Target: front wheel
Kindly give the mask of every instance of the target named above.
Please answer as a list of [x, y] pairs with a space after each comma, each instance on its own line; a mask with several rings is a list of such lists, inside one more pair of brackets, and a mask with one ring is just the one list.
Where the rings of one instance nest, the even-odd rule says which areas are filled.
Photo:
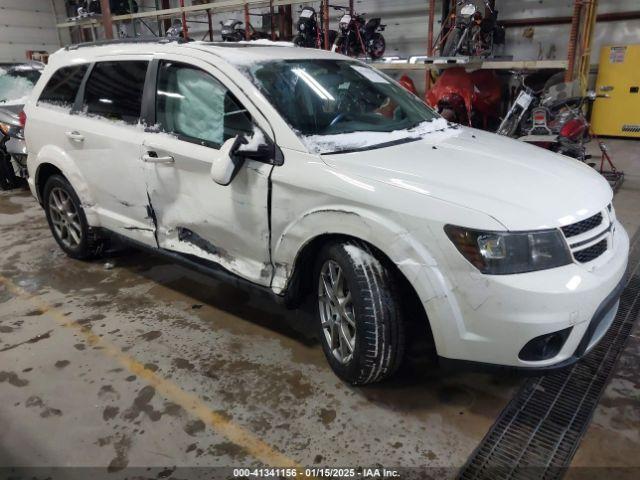
[[368, 42], [369, 52], [370, 57], [374, 60], [381, 58], [384, 54], [386, 49], [386, 42], [384, 36], [378, 32], [372, 34]]
[[72, 258], [85, 260], [97, 257], [103, 250], [104, 242], [94, 229], [90, 228], [80, 201], [73, 188], [65, 178], [59, 175], [54, 175], [48, 179], [45, 185], [42, 200], [48, 223], [54, 238], [63, 251]]
[[315, 275], [317, 283], [318, 317], [319, 337], [326, 357], [334, 372], [345, 381], [355, 385], [361, 385], [380, 381], [392, 375], [402, 362], [405, 344], [404, 324], [401, 312], [399, 297], [392, 274], [375, 256], [365, 244], [349, 241], [330, 244], [323, 248], [317, 260]]

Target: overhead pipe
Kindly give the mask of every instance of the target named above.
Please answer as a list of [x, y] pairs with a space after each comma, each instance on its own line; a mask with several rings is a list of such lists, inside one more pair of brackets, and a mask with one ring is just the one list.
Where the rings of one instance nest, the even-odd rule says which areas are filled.
[[[545, 17], [533, 18], [511, 19], [501, 20], [497, 23], [507, 28], [512, 27], [543, 26], [568, 24], [572, 23], [572, 17], [568, 16], [562, 16], [560, 17]], [[596, 22], [610, 22], [630, 20], [636, 20], [640, 19], [640, 11], [631, 11], [627, 12], [615, 12], [598, 14], [596, 17]]]

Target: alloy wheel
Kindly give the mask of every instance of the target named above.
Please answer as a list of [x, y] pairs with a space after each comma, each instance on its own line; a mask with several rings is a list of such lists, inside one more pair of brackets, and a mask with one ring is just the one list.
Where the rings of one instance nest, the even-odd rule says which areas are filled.
[[333, 260], [327, 260], [321, 268], [318, 289], [319, 310], [322, 329], [326, 342], [335, 358], [342, 364], [347, 364], [353, 357], [355, 348], [356, 332], [355, 312], [351, 293], [343, 271], [339, 264]]
[[57, 238], [68, 248], [75, 249], [82, 243], [82, 229], [79, 214], [70, 196], [64, 189], [56, 187], [52, 189], [49, 195], [49, 209], [51, 221]]

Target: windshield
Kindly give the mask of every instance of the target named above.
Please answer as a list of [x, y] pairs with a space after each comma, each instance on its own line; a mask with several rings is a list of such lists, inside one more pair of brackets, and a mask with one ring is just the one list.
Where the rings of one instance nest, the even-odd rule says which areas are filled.
[[41, 73], [33, 69], [21, 69], [17, 68], [7, 69], [0, 67], [0, 105], [25, 104]]
[[253, 64], [244, 68], [245, 72], [271, 103], [299, 135], [313, 153], [324, 153], [367, 149], [381, 144], [418, 138], [433, 126], [446, 127], [446, 123], [422, 101], [374, 69], [357, 62], [346, 60], [281, 60]]

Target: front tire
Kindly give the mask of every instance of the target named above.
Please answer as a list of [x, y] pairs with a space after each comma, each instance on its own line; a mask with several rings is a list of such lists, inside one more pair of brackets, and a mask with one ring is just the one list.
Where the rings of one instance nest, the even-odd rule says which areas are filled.
[[386, 49], [386, 42], [384, 37], [382, 34], [375, 32], [371, 37], [369, 41], [369, 55], [373, 60], [377, 60], [383, 57]]
[[399, 299], [392, 273], [374, 255], [370, 248], [361, 242], [349, 241], [326, 245], [318, 256], [315, 272], [318, 306], [317, 312], [319, 337], [327, 360], [334, 372], [342, 379], [351, 384], [360, 385], [377, 382], [389, 377], [398, 369], [403, 357], [405, 345], [404, 323], [401, 312]]
[[65, 178], [59, 175], [53, 175], [47, 181], [44, 188], [42, 200], [48, 223], [54, 238], [62, 250], [69, 256], [76, 259], [86, 260], [98, 257], [103, 250], [104, 242], [94, 229], [90, 228], [80, 201], [73, 188]]

